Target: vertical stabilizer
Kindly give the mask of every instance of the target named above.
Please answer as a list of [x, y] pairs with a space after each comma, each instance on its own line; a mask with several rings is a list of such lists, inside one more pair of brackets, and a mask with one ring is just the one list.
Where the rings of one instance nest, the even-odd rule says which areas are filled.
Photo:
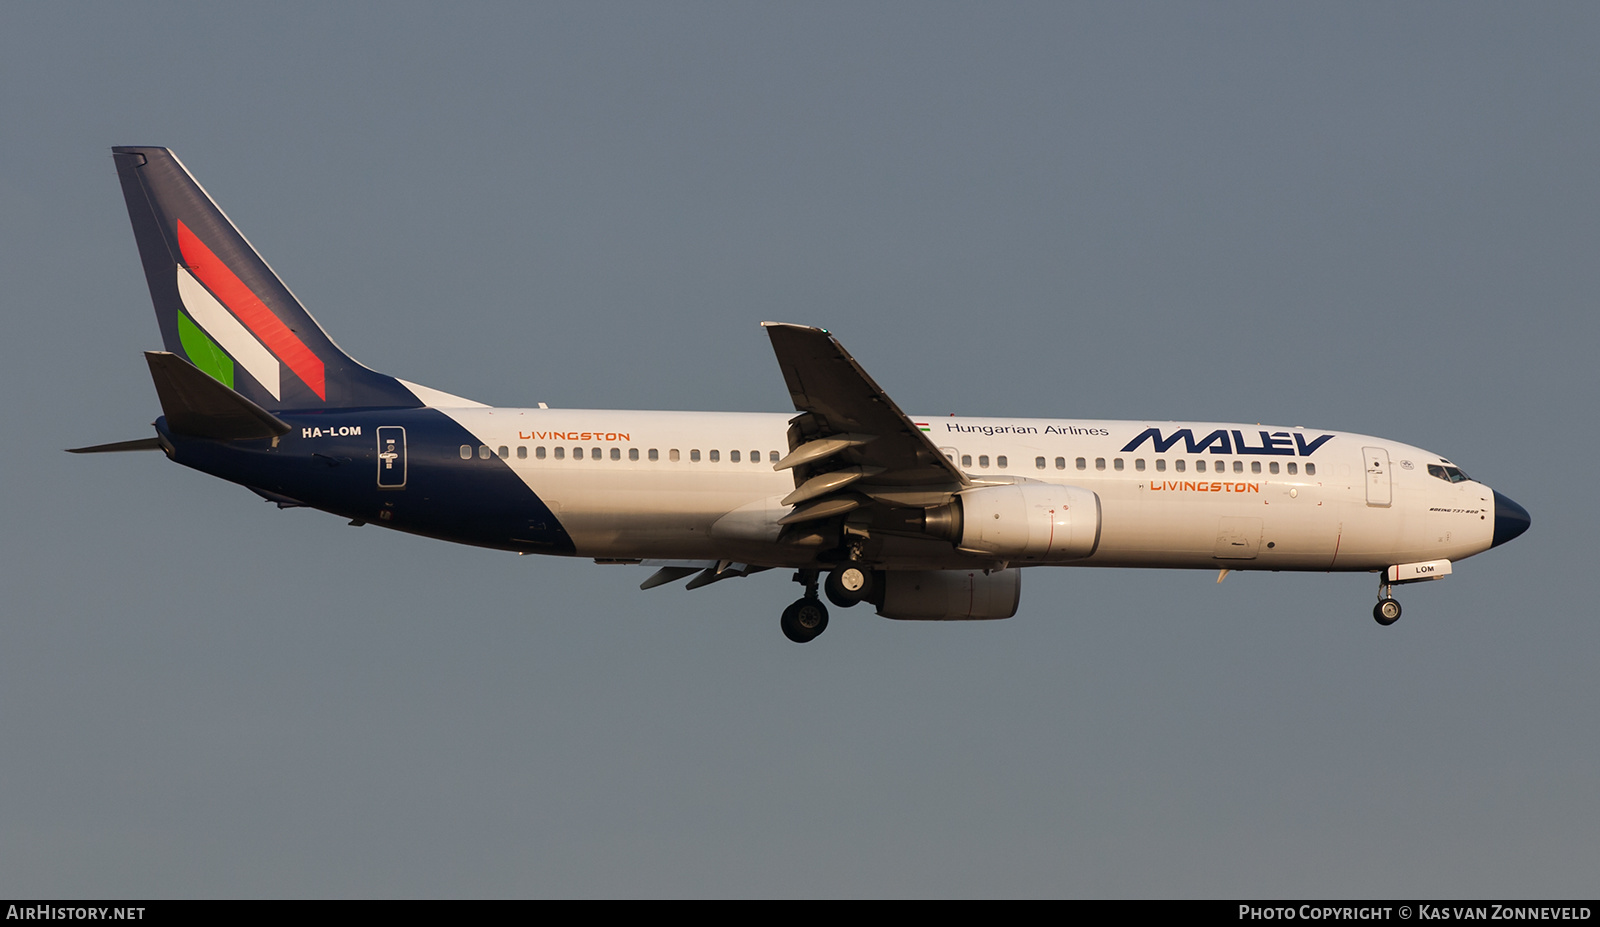
[[417, 407], [423, 403], [399, 381], [364, 367], [340, 350], [170, 150], [157, 147], [115, 147], [113, 153], [166, 350], [187, 360], [196, 368], [266, 411], [362, 407]]

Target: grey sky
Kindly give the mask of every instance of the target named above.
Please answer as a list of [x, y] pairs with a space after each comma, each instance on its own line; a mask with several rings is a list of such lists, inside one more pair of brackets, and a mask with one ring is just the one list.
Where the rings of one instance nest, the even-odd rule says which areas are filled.
[[[9, 324], [0, 542], [0, 893], [45, 896], [695, 895], [1592, 896], [1600, 855], [1595, 519], [1597, 297], [1600, 293], [1600, 10], [1585, 4], [937, 4], [207, 5], [14, 3], [0, 12], [0, 256]], [[797, 589], [775, 572], [694, 592], [636, 589], [648, 571], [453, 547], [291, 510], [147, 454], [71, 459], [59, 448], [143, 436], [158, 408], [139, 352], [160, 344], [108, 149], [120, 143], [172, 146], [342, 346], [376, 369], [494, 404], [787, 411], [761, 319], [827, 325], [910, 412], [1263, 421], [1376, 433], [1445, 454], [1531, 511], [1530, 533], [1402, 596], [1406, 617], [1386, 631], [1371, 621], [1371, 576], [1030, 570], [1016, 619], [951, 626], [904, 624], [839, 609], [827, 636], [802, 648], [781, 639], [776, 616]]]

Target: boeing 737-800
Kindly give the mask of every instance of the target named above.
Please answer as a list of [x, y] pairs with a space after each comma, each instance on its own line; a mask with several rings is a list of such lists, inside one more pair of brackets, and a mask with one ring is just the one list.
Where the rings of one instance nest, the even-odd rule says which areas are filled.
[[1530, 526], [1526, 510], [1434, 453], [1390, 440], [1335, 431], [1242, 424], [907, 416], [827, 330], [764, 322], [796, 413], [762, 414], [494, 408], [367, 369], [339, 349], [169, 149], [123, 146], [112, 150], [166, 350], [145, 355], [163, 412], [151, 437], [75, 451], [161, 450], [174, 461], [247, 487], [281, 507], [310, 506], [351, 520], [482, 547], [656, 567], [642, 589], [688, 578], [688, 588], [775, 569], [791, 570], [805, 593], [782, 613], [780, 626], [791, 641], [809, 642], [828, 626], [820, 590], [838, 607], [870, 602], [882, 617], [917, 620], [1000, 619], [1016, 614], [1022, 567], [1053, 565], [1240, 570], [1372, 572], [1380, 575], [1375, 620], [1391, 625], [1401, 613], [1392, 586], [1447, 577], [1455, 562], [1512, 540]]

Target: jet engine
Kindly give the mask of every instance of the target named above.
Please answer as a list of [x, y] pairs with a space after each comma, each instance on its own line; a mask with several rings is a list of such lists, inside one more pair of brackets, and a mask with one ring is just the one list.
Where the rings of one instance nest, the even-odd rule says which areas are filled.
[[1081, 559], [1091, 556], [1099, 546], [1101, 519], [1099, 497], [1085, 488], [1030, 482], [1012, 484], [977, 488], [958, 493], [959, 519], [946, 519], [955, 530], [949, 534], [958, 549], [1008, 562], [1054, 563]]
[[880, 616], [901, 620], [980, 620], [1009, 618], [1015, 614], [1020, 600], [1020, 570], [1015, 568], [986, 573], [980, 570], [910, 571], [890, 571], [885, 574], [882, 602], [877, 611]]

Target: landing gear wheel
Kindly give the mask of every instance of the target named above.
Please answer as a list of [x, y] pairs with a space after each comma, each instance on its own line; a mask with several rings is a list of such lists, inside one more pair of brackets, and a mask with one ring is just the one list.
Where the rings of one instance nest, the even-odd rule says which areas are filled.
[[1401, 615], [1401, 606], [1394, 598], [1382, 598], [1375, 606], [1373, 610], [1373, 616], [1377, 623], [1383, 626], [1393, 625]]
[[841, 608], [852, 606], [871, 597], [874, 591], [874, 575], [870, 568], [856, 563], [847, 563], [829, 573], [824, 583], [824, 591], [829, 601]]
[[806, 643], [816, 638], [828, 627], [828, 615], [826, 607], [816, 599], [807, 597], [798, 600], [785, 609], [780, 620], [780, 626], [785, 636], [790, 640], [797, 643]]

